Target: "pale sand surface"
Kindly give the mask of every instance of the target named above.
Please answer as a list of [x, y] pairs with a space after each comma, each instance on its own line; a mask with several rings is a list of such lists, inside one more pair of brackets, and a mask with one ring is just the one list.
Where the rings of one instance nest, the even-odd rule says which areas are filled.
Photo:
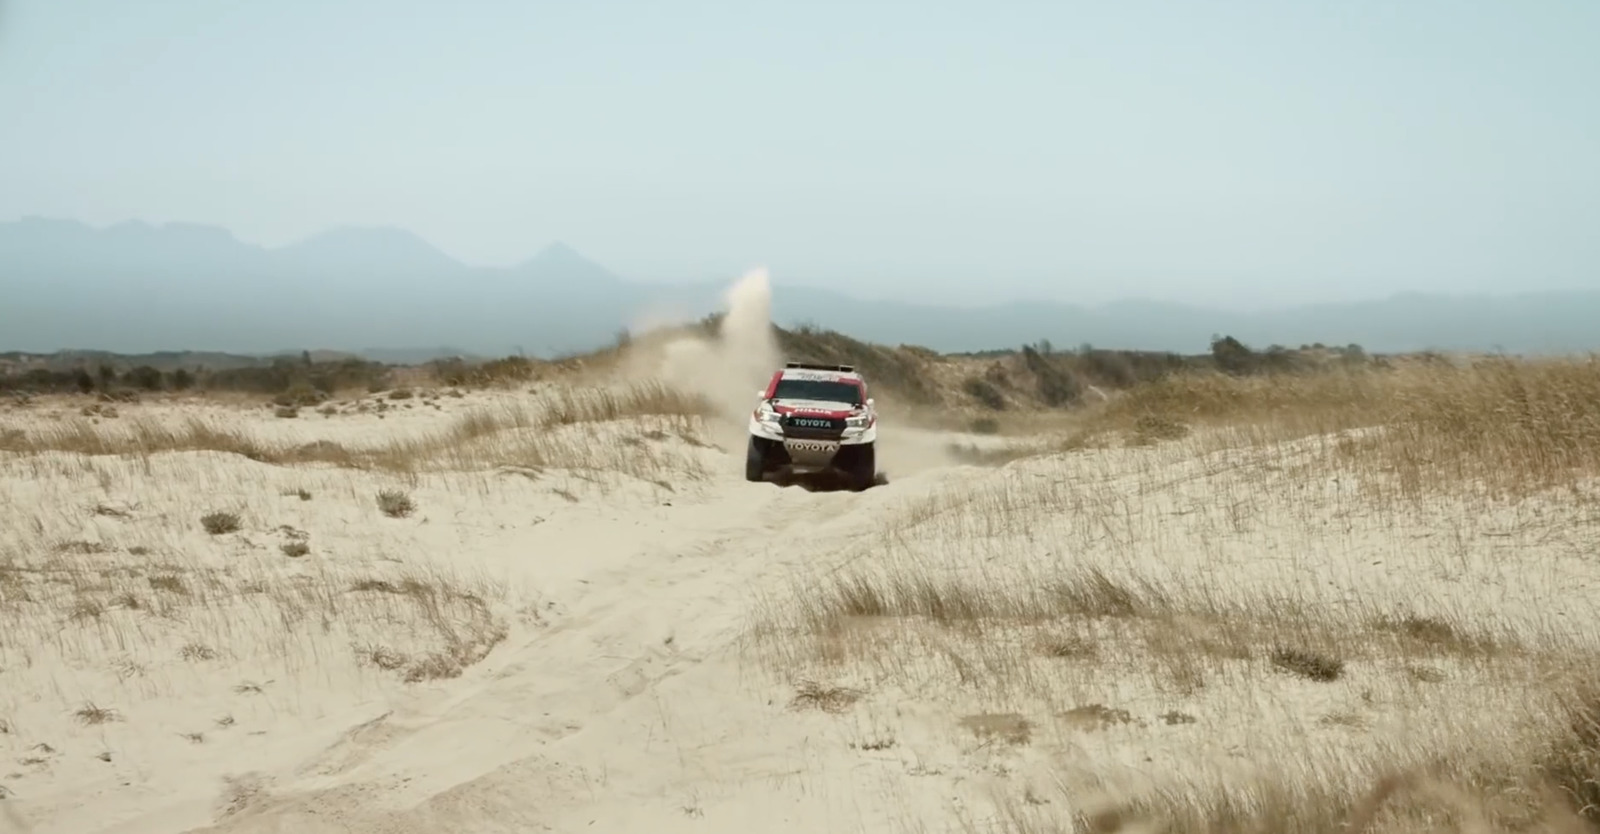
[[[1115, 630], [1087, 635], [1093, 656], [1053, 657], [1029, 650], [1032, 627], [973, 635], [898, 622], [820, 639], [783, 631], [798, 601], [828, 575], [928, 577], [1024, 595], [1058, 573], [1087, 566], [1156, 580], [1173, 595], [1216, 603], [1284, 590], [1332, 622], [1395, 605], [1465, 621], [1500, 619], [1538, 636], [1569, 630], [1585, 640], [1599, 570], [1587, 550], [1589, 529], [1553, 508], [1487, 512], [1446, 504], [1378, 512], [1355, 485], [1296, 474], [1292, 446], [1265, 466], [1176, 444], [1143, 449], [1086, 451], [981, 469], [938, 460], [943, 439], [905, 430], [884, 452], [890, 483], [859, 494], [742, 482], [737, 453], [658, 440], [708, 473], [699, 479], [662, 474], [663, 485], [601, 472], [439, 472], [406, 477], [189, 452], [137, 457], [9, 456], [0, 479], [7, 564], [0, 702], [9, 809], [35, 832], [320, 831], [981, 831], [999, 815], [1058, 811], [1071, 785], [1224, 779], [1253, 765], [1325, 769], [1383, 750], [1513, 733], [1524, 710], [1514, 670], [1476, 669], [1445, 657], [1429, 664], [1461, 685], [1429, 685], [1402, 674], [1407, 658], [1358, 659], [1345, 679], [1325, 685], [1270, 674], [1260, 659], [1215, 661], [1198, 690], [1173, 685], [1184, 674]], [[409, 658], [499, 633], [490, 654], [452, 678], [411, 682], [370, 662], [372, 645]], [[432, 620], [405, 594], [350, 590], [358, 580], [409, 577], [452, 589]], [[803, 708], [796, 690], [807, 679], [860, 691], [837, 711]], [[335, 418], [345, 443], [374, 441], [391, 426], [369, 415]], [[228, 417], [245, 430], [313, 432], [322, 422], [288, 423], [265, 413]], [[408, 489], [418, 509], [408, 518], [384, 517], [372, 497], [384, 488]], [[196, 520], [214, 508], [238, 508], [242, 529], [213, 537]], [[73, 713], [88, 702], [115, 711], [110, 721], [87, 725]], [[1070, 709], [1103, 704], [1113, 723], [1101, 729]], [[627, 422], [583, 428], [602, 440], [636, 431]], [[298, 539], [311, 551], [291, 559], [278, 546]], [[177, 577], [181, 592], [151, 584], [151, 577]]]

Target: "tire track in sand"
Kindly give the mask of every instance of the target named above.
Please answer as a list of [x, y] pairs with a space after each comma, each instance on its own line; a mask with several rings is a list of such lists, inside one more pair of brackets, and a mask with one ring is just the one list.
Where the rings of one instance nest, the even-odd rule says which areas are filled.
[[444, 830], [501, 831], [548, 830], [544, 823], [589, 789], [583, 773], [548, 756], [551, 746], [596, 722], [675, 675], [730, 647], [742, 623], [746, 589], [768, 574], [803, 563], [821, 548], [834, 549], [869, 530], [889, 503], [911, 491], [929, 488], [939, 480], [938, 469], [862, 493], [822, 493], [729, 481], [716, 505], [732, 523], [709, 531], [695, 544], [671, 554], [645, 547], [587, 586], [589, 591], [569, 604], [566, 618], [497, 657], [498, 669], [477, 676], [476, 685], [424, 713], [392, 715], [352, 731], [344, 740], [228, 816], [189, 834], [253, 834], [276, 831], [407, 834]]

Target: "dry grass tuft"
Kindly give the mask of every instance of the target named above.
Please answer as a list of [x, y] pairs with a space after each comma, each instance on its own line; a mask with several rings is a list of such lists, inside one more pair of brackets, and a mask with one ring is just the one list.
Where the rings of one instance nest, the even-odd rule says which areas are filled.
[[1189, 433], [1189, 427], [1183, 423], [1162, 414], [1140, 414], [1133, 422], [1133, 442], [1142, 445], [1163, 441], [1181, 439]]
[[1317, 652], [1285, 647], [1280, 647], [1273, 650], [1270, 657], [1273, 666], [1306, 679], [1319, 682], [1331, 682], [1339, 679], [1344, 672], [1345, 662], [1341, 659]]
[[101, 707], [89, 701], [81, 707], [74, 714], [82, 724], [93, 726], [121, 720], [121, 716], [116, 710]]
[[375, 645], [367, 645], [356, 648], [356, 653], [362, 661], [385, 671], [396, 671], [404, 669], [410, 662], [409, 658], [405, 655], [385, 646]]
[[221, 511], [215, 511], [201, 517], [200, 522], [203, 529], [211, 535], [222, 535], [235, 532], [241, 529], [241, 519], [237, 513]]
[[1523, 360], [1498, 356], [1459, 364], [1442, 361], [1398, 360], [1393, 366], [1337, 366], [1315, 372], [1241, 376], [1194, 372], [1177, 374], [1131, 389], [1084, 413], [1084, 423], [1097, 433], [1120, 432], [1140, 443], [1181, 437], [1181, 424], [1195, 424], [1222, 430], [1211, 442], [1218, 448], [1369, 430], [1330, 445], [1327, 452], [1391, 474], [1403, 496], [1414, 498], [1437, 489], [1473, 488], [1508, 497], [1523, 497], [1600, 473], [1600, 358]]
[[798, 603], [809, 628], [822, 633], [832, 632], [847, 622], [859, 618], [915, 618], [941, 625], [977, 629], [995, 621], [1057, 622], [1071, 619], [1157, 617], [1171, 608], [1166, 593], [1154, 582], [1140, 578], [1118, 581], [1097, 567], [1065, 570], [1058, 576], [1020, 581], [1016, 586], [992, 587], [959, 579], [903, 572], [880, 576], [863, 571], [842, 571], [829, 577], [825, 586], [806, 595]]
[[1014, 713], [985, 713], [965, 716], [960, 719], [960, 725], [982, 740], [997, 740], [1010, 745], [1026, 745], [1031, 741], [1035, 725], [1022, 715]]
[[865, 694], [862, 690], [846, 687], [822, 684], [812, 680], [806, 680], [799, 683], [796, 688], [796, 694], [791, 703], [792, 707], [798, 709], [817, 709], [827, 712], [843, 712], [862, 698]]
[[179, 652], [181, 658], [188, 661], [208, 661], [216, 659], [217, 655], [214, 649], [201, 643], [192, 642], [184, 645]]
[[1600, 687], [1591, 681], [1563, 695], [1561, 710], [1564, 733], [1557, 737], [1538, 762], [1539, 773], [1554, 794], [1564, 800], [1566, 805], [1593, 830], [1600, 830]]
[[507, 636], [507, 628], [491, 610], [482, 596], [427, 575], [408, 575], [396, 581], [374, 578], [361, 579], [350, 586], [353, 593], [389, 595], [410, 600], [421, 620], [433, 626], [442, 638], [440, 646], [421, 653], [410, 654], [372, 643], [363, 644], [355, 649], [358, 658], [380, 668], [401, 673], [402, 680], [409, 683], [455, 678], [480, 661]]
[[147, 577], [147, 583], [152, 590], [181, 595], [188, 595], [189, 589], [180, 576], [173, 575], [159, 575]]
[[383, 490], [377, 494], [377, 505], [383, 514], [392, 518], [401, 518], [410, 516], [416, 509], [414, 502], [407, 493], [397, 490]]
[[538, 424], [540, 428], [548, 429], [568, 425], [609, 422], [640, 415], [666, 415], [688, 418], [707, 417], [715, 414], [714, 406], [703, 395], [684, 393], [657, 382], [644, 382], [620, 389], [605, 388], [580, 392], [563, 388], [550, 401]]

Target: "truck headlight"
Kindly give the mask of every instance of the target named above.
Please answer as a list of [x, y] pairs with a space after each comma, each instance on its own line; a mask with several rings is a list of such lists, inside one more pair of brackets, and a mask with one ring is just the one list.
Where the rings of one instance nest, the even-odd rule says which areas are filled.
[[847, 428], [863, 428], [868, 425], [870, 419], [869, 415], [857, 415], [846, 417], [846, 424]]

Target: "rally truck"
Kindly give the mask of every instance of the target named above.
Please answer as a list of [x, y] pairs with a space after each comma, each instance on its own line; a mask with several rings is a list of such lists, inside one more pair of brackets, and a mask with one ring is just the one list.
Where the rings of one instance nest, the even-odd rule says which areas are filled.
[[863, 377], [850, 365], [840, 365], [787, 362], [784, 368], [774, 373], [765, 389], [757, 392], [759, 401], [750, 418], [746, 473], [747, 481], [762, 481], [769, 472], [785, 470], [794, 474], [841, 473], [854, 491], [870, 488], [876, 476], [875, 448], [877, 414]]

